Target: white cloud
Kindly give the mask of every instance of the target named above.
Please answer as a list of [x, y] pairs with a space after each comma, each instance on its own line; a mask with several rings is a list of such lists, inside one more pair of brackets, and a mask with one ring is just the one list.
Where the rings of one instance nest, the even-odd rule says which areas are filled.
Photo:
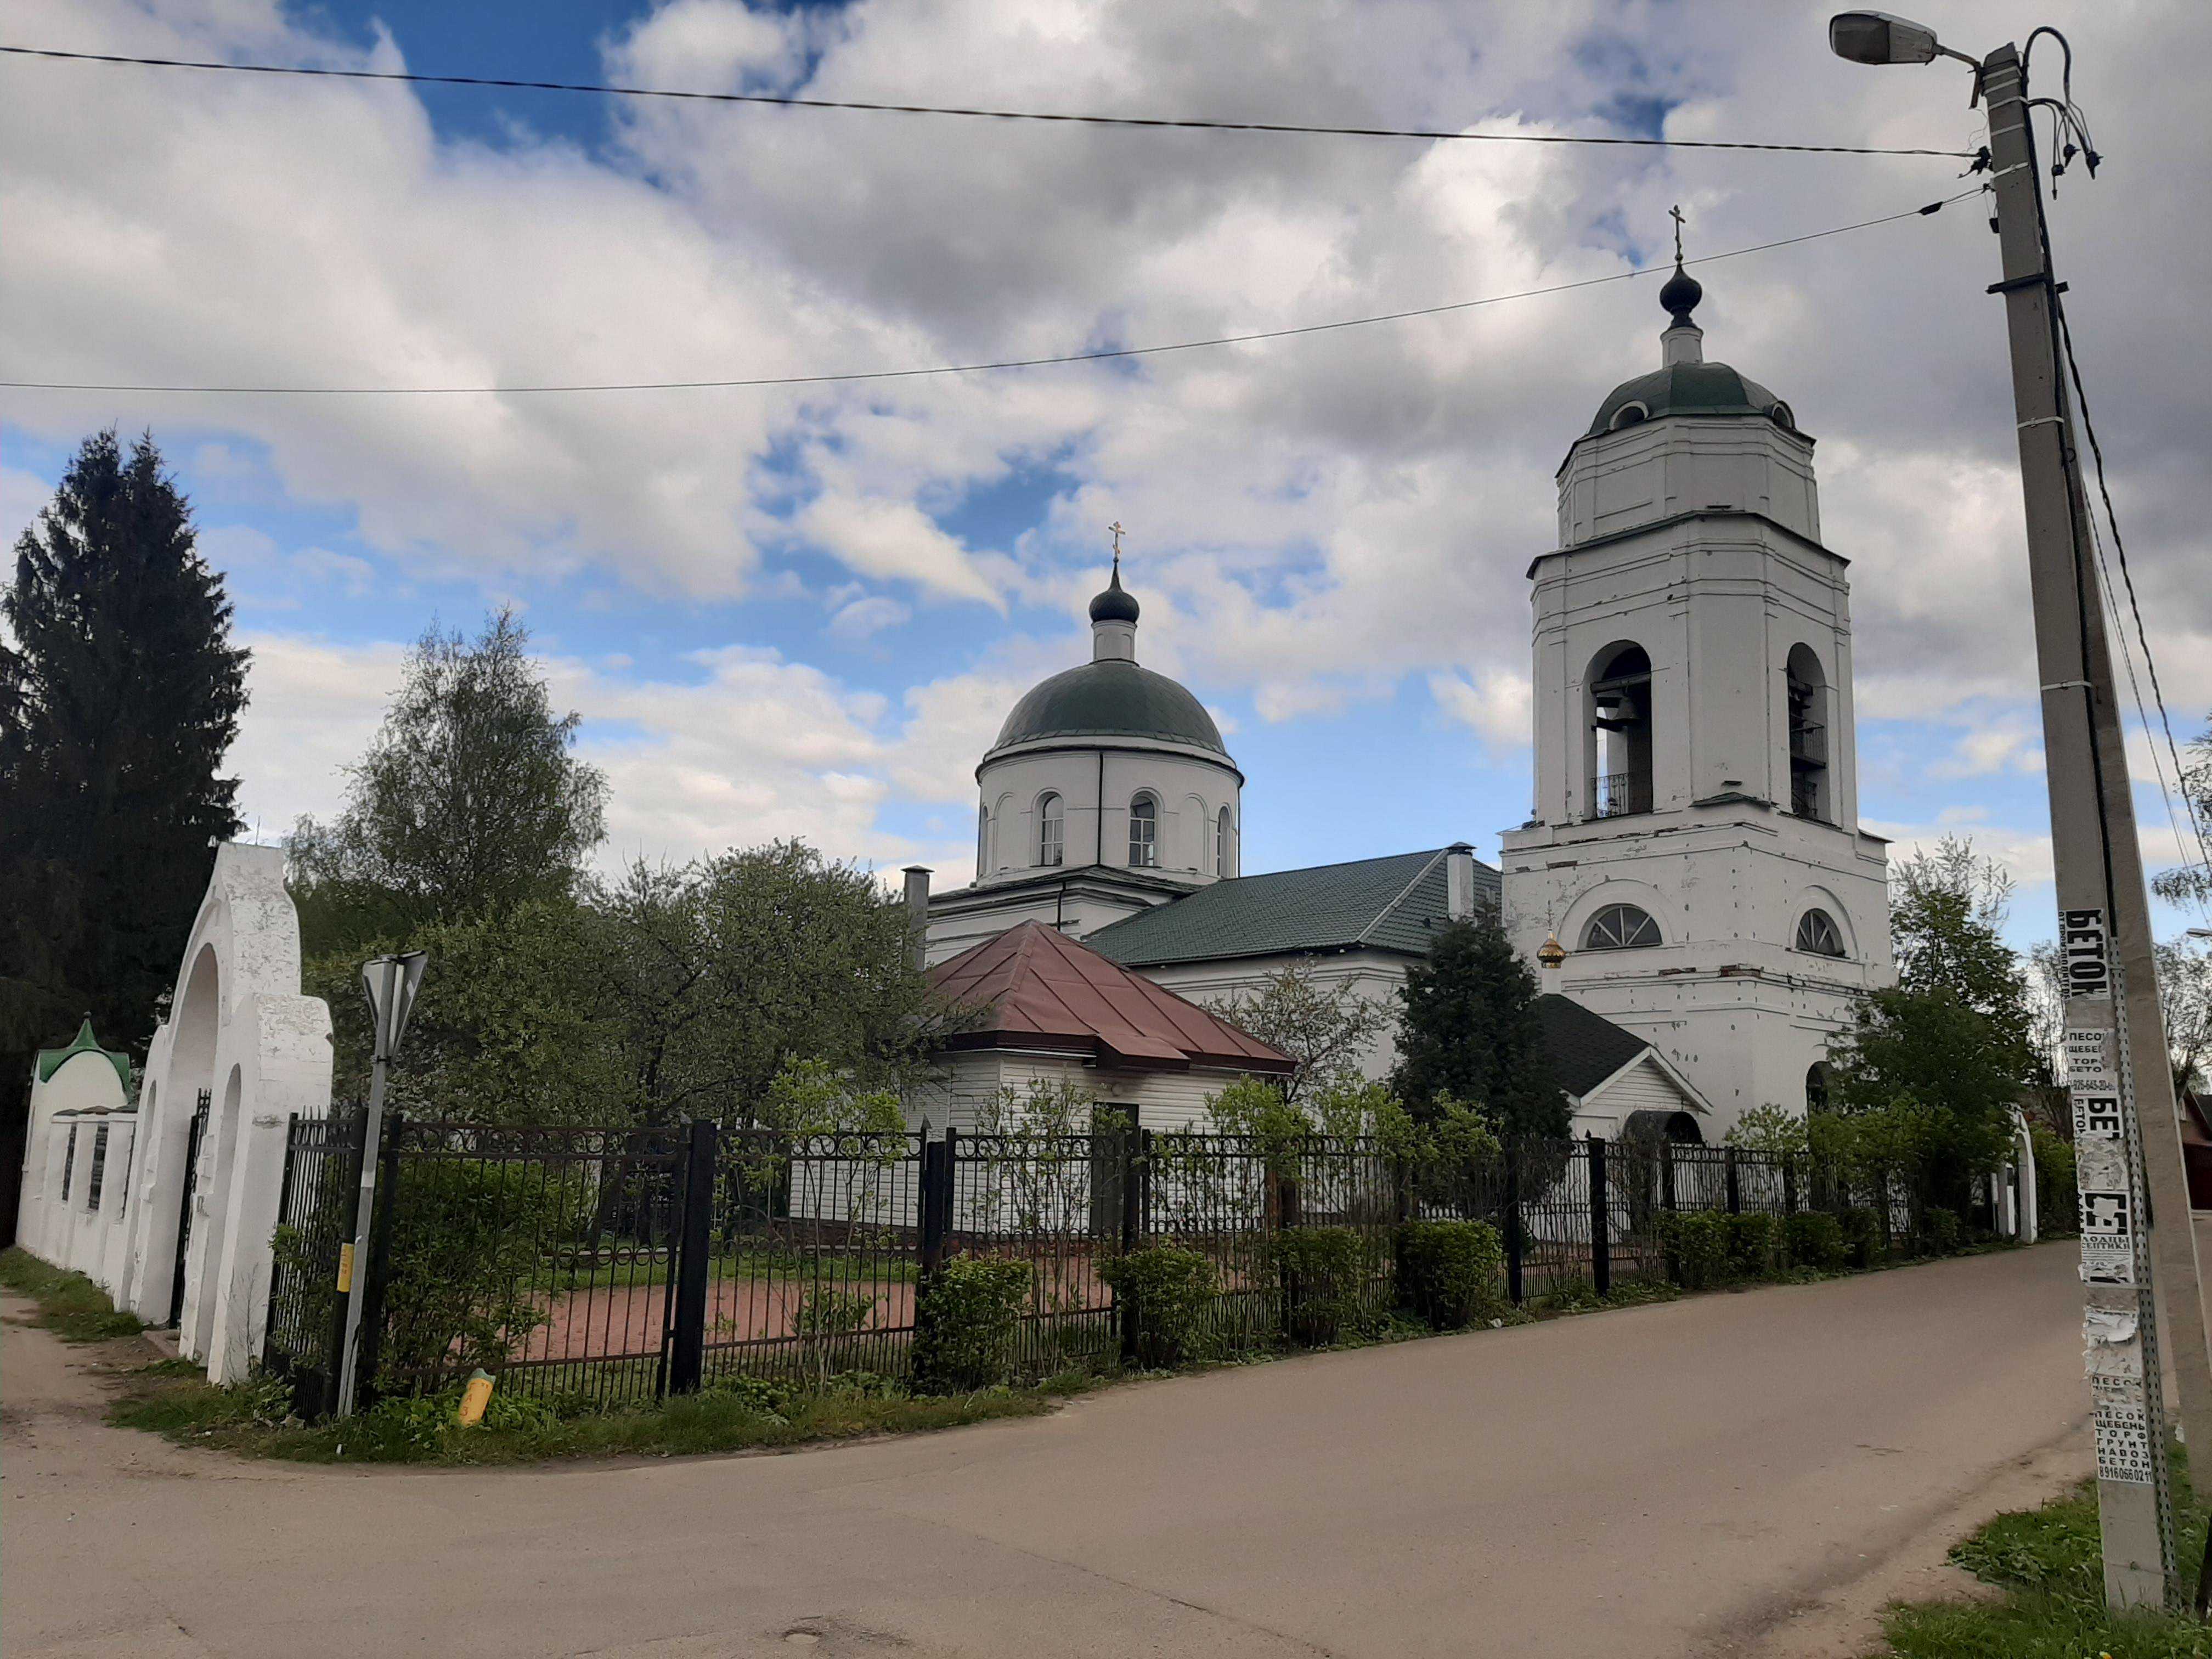
[[[401, 88], [13, 64], [1, 105], [1, 353], [43, 379], [447, 383], [774, 374], [923, 365], [1322, 320], [1615, 273], [1662, 245], [1668, 204], [1686, 204], [1695, 253], [1893, 212], [1958, 188], [1944, 162], [1142, 133], [642, 103], [625, 106], [608, 154], [520, 136], [501, 149], [444, 141]], [[1085, 368], [845, 386], [591, 396], [197, 400], [189, 416], [207, 470], [356, 514], [372, 549], [527, 599], [571, 579], [602, 591], [720, 599], [805, 589], [787, 560], [825, 555], [857, 577], [828, 626], [841, 639], [880, 636], [927, 604], [1079, 605], [1096, 582], [1106, 521], [1128, 524], [1146, 661], [1279, 721], [1390, 696], [1412, 675], [1488, 742], [1526, 741], [1527, 561], [1553, 542], [1553, 468], [1608, 386], [1656, 361], [1649, 282], [1298, 340]], [[1824, 53], [1816, 21], [1729, 8], [1456, 7], [1373, 0], [1353, 32], [1299, 10], [990, 0], [863, 0], [833, 15], [675, 0], [609, 42], [609, 71], [661, 85], [792, 88], [830, 96], [932, 95], [988, 66], [994, 102], [1593, 131], [1621, 98], [1664, 100], [1674, 134], [1977, 143], [1956, 83], [1855, 70]], [[1959, 787], [2032, 769], [2031, 723], [1957, 732], [1972, 710], [2028, 707], [2033, 657], [1994, 255], [1976, 203], [1938, 216], [1705, 269], [1706, 348], [1786, 395], [1818, 439], [1826, 538], [1852, 564], [1859, 712], [1936, 726]], [[2197, 501], [2212, 407], [2195, 353], [2199, 304], [2160, 273], [2203, 267], [2212, 222], [2171, 209], [2175, 186], [2206, 172], [2185, 77], [2212, 38], [2204, 8], [2148, 6], [2119, 29], [2086, 0], [2051, 0], [2081, 47], [2075, 82], [2117, 165], [2067, 185], [2054, 223], [2137, 581], [2175, 712], [2194, 731], [2212, 696], [2212, 552]], [[811, 832], [874, 848], [885, 800], [956, 801], [1013, 694], [1080, 651], [1076, 635], [1011, 639], [874, 713], [802, 662], [717, 659], [696, 689], [601, 674], [585, 688], [650, 737], [607, 741], [629, 834], [715, 838], [819, 811]], [[85, 49], [398, 64], [408, 41], [354, 51], [271, 1], [27, 0], [19, 32]], [[969, 494], [1046, 466], [1066, 482], [1038, 525], [1002, 547], [943, 527]], [[176, 419], [174, 404], [10, 394], [11, 423], [64, 443], [96, 422]], [[21, 520], [36, 480], [0, 471], [0, 529]], [[1937, 27], [1980, 39], [1984, 13], [1936, 0]]]

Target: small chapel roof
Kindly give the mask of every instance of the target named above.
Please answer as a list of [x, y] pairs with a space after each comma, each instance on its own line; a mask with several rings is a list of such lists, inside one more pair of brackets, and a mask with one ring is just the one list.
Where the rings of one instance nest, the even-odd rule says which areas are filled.
[[1563, 995], [1554, 993], [1540, 995], [1534, 1003], [1557, 1083], [1566, 1093], [1579, 1097], [1589, 1093], [1652, 1046], [1646, 1038], [1626, 1029]]
[[116, 1072], [127, 1097], [131, 1087], [131, 1066], [128, 1054], [105, 1049], [98, 1042], [88, 1015], [75, 1038], [64, 1048], [40, 1050], [33, 1064], [38, 1082], [47, 1082], [63, 1065], [80, 1054], [96, 1054], [106, 1060]]
[[[1116, 962], [1139, 968], [1194, 961], [1371, 948], [1407, 955], [1426, 954], [1433, 931], [1448, 915], [1447, 848], [1222, 880], [1169, 902], [1127, 916], [1089, 935], [1087, 944]], [[1496, 907], [1499, 873], [1478, 860], [1474, 866], [1479, 902]]]
[[1182, 1069], [1199, 1064], [1280, 1075], [1294, 1071], [1296, 1062], [1279, 1050], [1038, 921], [1030, 921], [982, 942], [928, 970], [931, 988], [956, 1005], [981, 1010], [979, 1024], [942, 1040], [945, 1048], [1016, 1048], [1062, 1052], [1149, 1069]]

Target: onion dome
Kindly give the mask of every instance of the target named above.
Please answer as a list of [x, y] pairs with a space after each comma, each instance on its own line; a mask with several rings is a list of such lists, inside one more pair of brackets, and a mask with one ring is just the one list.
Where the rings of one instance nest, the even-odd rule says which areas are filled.
[[1134, 623], [1139, 619], [1139, 602], [1121, 586], [1119, 577], [1119, 562], [1116, 555], [1108, 587], [1093, 598], [1089, 605], [1089, 617], [1094, 623], [1109, 621]]
[[1673, 326], [1693, 326], [1691, 313], [1704, 296], [1702, 285], [1688, 274], [1678, 258], [1674, 272], [1660, 290], [1660, 304], [1669, 313]]

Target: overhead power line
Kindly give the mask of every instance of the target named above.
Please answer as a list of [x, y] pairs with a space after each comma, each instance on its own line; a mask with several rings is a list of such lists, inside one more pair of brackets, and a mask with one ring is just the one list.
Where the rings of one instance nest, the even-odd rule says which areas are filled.
[[1133, 128], [1400, 139], [1931, 157], [1973, 160], [1977, 152], [1954, 149], [1629, 137], [1488, 132], [1183, 118], [1122, 116], [818, 98], [783, 94], [687, 90], [517, 78], [178, 59], [0, 45], [0, 53], [32, 58], [141, 67], [604, 95], [798, 108]]
[[[2105, 518], [2124, 587], [2125, 596], [2161, 731], [2153, 733], [2124, 626], [2115, 625], [2137, 709], [2152, 755], [2159, 787], [2184, 860], [2189, 858], [2189, 840], [2194, 840], [2197, 861], [2212, 872], [2212, 826], [2206, 825], [2188, 786], [2189, 771], [2181, 761], [2108, 486], [2103, 455], [2089, 409], [2063, 301], [2054, 293], [2053, 299], [2066, 365], [2082, 431], [2088, 442]], [[2094, 511], [2087, 515], [2107, 593], [2112, 590], [2109, 572], [2103, 571], [2102, 546]], [[2179, 793], [2189, 823], [2189, 837], [2185, 837], [2174, 811], [2173, 796]], [[2201, 894], [2197, 896], [2199, 908], [2212, 921], [2212, 914]], [[2175, 776], [2170, 788], [2166, 779], [2166, 761], [2170, 758]], [[2166, 753], [2160, 755], [2161, 734]]]
[[[1300, 337], [1439, 315], [1628, 281], [1674, 267], [1664, 262], [1599, 276], [1464, 301], [1307, 325], [1154, 344], [1096, 349], [1032, 357], [890, 369], [708, 380], [477, 386], [325, 386], [129, 384], [3, 380], [0, 388], [39, 391], [204, 395], [319, 396], [530, 395], [785, 387], [958, 375], [1127, 359]], [[1917, 208], [1689, 260], [1690, 266], [1703, 265], [1932, 215], [1986, 188], [1977, 186]]]

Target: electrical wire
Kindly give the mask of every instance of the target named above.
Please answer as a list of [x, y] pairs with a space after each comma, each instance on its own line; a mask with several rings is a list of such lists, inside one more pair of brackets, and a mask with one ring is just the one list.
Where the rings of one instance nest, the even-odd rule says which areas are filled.
[[[1024, 358], [902, 368], [716, 380], [486, 386], [371, 386], [165, 385], [0, 380], [0, 388], [34, 391], [244, 396], [532, 395], [801, 386], [957, 375], [1127, 359], [1294, 337], [1443, 314], [1632, 280], [1674, 267], [1663, 262], [1590, 278], [1464, 301], [1308, 325], [1191, 340]], [[1704, 265], [1935, 214], [1948, 204], [1983, 192], [1988, 186], [1980, 185], [1917, 208], [1686, 261], [1691, 266]]]
[[[2108, 486], [2104, 459], [2084, 388], [2063, 299], [2054, 293], [2052, 304], [2082, 432], [2088, 442], [2100, 496], [2152, 693], [2166, 751], [2176, 775], [2173, 791], [2167, 792], [2165, 759], [2159, 755], [2157, 738], [2152, 736], [2151, 750], [2170, 820], [2173, 818], [2172, 793], [2179, 793], [2202, 866], [2212, 873], [2212, 837], [2186, 785], [2188, 772], [2180, 757]], [[2149, 737], [2149, 713], [2143, 702], [2124, 629], [2118, 629], [2118, 634], [2127, 664], [2139, 715]], [[2088, 515], [2100, 570], [2104, 568], [2102, 544], [2094, 512]], [[2197, 893], [2199, 909], [2212, 921], [2212, 912], [2203, 892]], [[2185, 843], [2178, 821], [2172, 824], [2178, 842]], [[2105, 572], [2106, 586], [2111, 589], [2110, 572]]]
[[1974, 152], [1949, 149], [1607, 136], [1505, 133], [1199, 118], [1121, 116], [802, 97], [783, 94], [697, 91], [501, 77], [178, 59], [0, 45], [0, 54], [117, 65], [392, 82], [581, 94], [800, 108], [1117, 127], [1401, 139], [1930, 157], [1972, 160]]

